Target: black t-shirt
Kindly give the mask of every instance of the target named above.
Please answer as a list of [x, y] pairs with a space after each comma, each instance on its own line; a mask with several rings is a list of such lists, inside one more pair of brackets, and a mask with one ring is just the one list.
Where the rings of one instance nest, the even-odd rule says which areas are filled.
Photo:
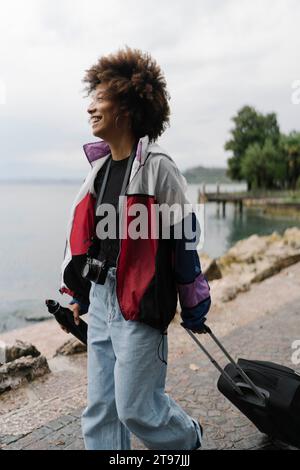
[[[111, 165], [107, 181], [105, 190], [103, 195], [102, 204], [107, 203], [111, 204], [116, 208], [117, 208], [127, 165], [130, 155], [126, 158], [121, 160], [115, 160], [111, 159]], [[106, 259], [110, 266], [116, 266], [116, 262], [118, 255], [120, 246], [119, 233], [119, 217], [117, 214], [116, 223], [116, 238], [107, 238], [99, 240], [96, 234], [92, 249], [92, 256], [100, 260]], [[95, 186], [96, 197], [98, 198], [106, 170], [110, 158], [110, 156], [100, 169], [95, 179], [94, 188]], [[107, 213], [104, 213], [104, 216], [95, 216], [95, 224], [97, 225], [100, 220], [107, 217]], [[104, 228], [106, 233], [108, 229], [107, 224]], [[98, 206], [96, 203], [95, 212]]]

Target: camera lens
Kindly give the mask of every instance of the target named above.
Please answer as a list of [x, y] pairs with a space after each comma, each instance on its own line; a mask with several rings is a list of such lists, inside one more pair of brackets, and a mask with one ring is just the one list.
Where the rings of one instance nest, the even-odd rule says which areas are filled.
[[88, 275], [90, 270], [90, 266], [89, 263], [86, 263], [82, 271], [82, 276], [86, 278]]

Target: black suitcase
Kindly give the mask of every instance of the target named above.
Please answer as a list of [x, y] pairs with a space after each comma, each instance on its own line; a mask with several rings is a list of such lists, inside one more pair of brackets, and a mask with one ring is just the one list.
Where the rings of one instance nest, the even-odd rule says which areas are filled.
[[267, 435], [272, 439], [276, 439], [300, 448], [300, 375], [290, 368], [271, 362], [241, 359], [235, 362], [208, 326], [204, 325], [202, 333], [208, 333], [230, 361], [224, 369], [220, 366], [192, 332], [186, 328], [187, 332], [209, 358], [221, 374], [217, 384], [219, 391], [228, 399], [263, 433]]

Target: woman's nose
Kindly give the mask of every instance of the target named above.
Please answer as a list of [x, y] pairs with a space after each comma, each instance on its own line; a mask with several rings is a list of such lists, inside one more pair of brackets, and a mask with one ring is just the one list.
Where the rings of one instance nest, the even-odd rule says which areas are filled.
[[90, 115], [91, 114], [95, 111], [95, 103], [93, 100], [93, 103], [92, 101], [88, 107], [87, 111]]

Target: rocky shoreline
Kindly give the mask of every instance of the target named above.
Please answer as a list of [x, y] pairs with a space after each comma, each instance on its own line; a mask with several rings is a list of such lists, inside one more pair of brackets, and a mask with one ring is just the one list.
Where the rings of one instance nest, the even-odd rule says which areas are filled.
[[14, 344], [10, 345], [3, 342], [0, 343], [1, 352], [0, 365], [0, 394], [13, 390], [27, 384], [40, 377], [51, 372], [46, 357], [41, 354], [34, 345], [17, 340]]
[[284, 269], [300, 261], [300, 228], [293, 227], [285, 230], [282, 236], [275, 232], [268, 236], [259, 236], [254, 234], [248, 238], [239, 241], [222, 256], [216, 259], [211, 259], [206, 255], [200, 253], [203, 271], [210, 282], [211, 290], [211, 294], [214, 304], [219, 303], [227, 302], [235, 298], [239, 292], [243, 292], [248, 291], [253, 283], [257, 283], [274, 275]]

